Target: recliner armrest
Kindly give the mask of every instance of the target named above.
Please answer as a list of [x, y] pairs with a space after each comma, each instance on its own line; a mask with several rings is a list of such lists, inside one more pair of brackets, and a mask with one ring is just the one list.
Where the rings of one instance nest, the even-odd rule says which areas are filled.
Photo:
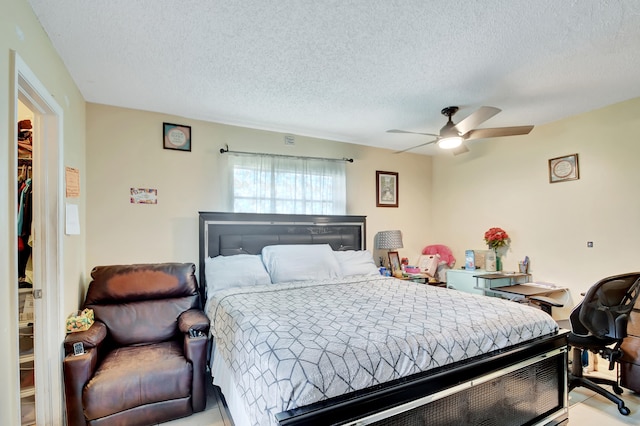
[[207, 335], [209, 330], [210, 322], [208, 318], [202, 310], [194, 308], [183, 312], [178, 318], [178, 323], [179, 329], [184, 335], [184, 352], [186, 359], [192, 363], [193, 372], [192, 385], [192, 397], [191, 395], [192, 408], [194, 412], [199, 412], [204, 410], [206, 406], [206, 383], [205, 381], [206, 371], [207, 345], [208, 341]]
[[182, 333], [189, 333], [190, 330], [193, 330], [208, 334], [210, 323], [209, 319], [202, 310], [193, 308], [186, 311], [179, 315], [178, 319], [178, 323], [179, 329]]
[[67, 417], [67, 424], [70, 426], [86, 426], [86, 420], [84, 416], [82, 400], [82, 393], [85, 385], [93, 376], [98, 364], [98, 349], [91, 348], [83, 354], [79, 355], [68, 355], [64, 358], [63, 363], [65, 398]]
[[185, 334], [183, 347], [185, 358], [192, 363], [193, 372], [192, 383], [192, 391], [191, 398], [192, 408], [194, 412], [199, 412], [204, 410], [206, 406], [206, 369], [207, 349], [208, 339], [206, 335], [191, 337], [187, 334]]
[[99, 321], [95, 321], [93, 325], [88, 330], [67, 334], [64, 341], [65, 353], [67, 355], [74, 353], [73, 346], [75, 343], [82, 342], [85, 350], [92, 348], [96, 348], [103, 342], [107, 335], [107, 328], [105, 324]]

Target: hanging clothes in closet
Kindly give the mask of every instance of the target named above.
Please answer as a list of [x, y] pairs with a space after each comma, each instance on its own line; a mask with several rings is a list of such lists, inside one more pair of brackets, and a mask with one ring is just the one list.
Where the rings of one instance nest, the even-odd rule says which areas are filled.
[[31, 178], [26, 178], [20, 185], [18, 189], [19, 198], [18, 203], [18, 219], [17, 223], [18, 239], [18, 271], [19, 287], [26, 287], [30, 286], [26, 279], [26, 270], [27, 264], [31, 255], [31, 246], [29, 242], [31, 236], [32, 222], [32, 193], [33, 187]]
[[18, 121], [18, 153], [20, 170], [20, 174], [18, 178], [18, 219], [17, 223], [18, 241], [18, 275], [19, 287], [28, 287], [32, 285], [26, 277], [26, 269], [32, 252], [30, 243], [32, 220], [32, 194], [31, 163], [33, 147], [32, 122], [28, 119]]
[[18, 159], [21, 169], [18, 179], [18, 282], [20, 287], [29, 287], [31, 283], [27, 282], [26, 271], [27, 265], [31, 256], [31, 245], [28, 243], [31, 236], [31, 223], [32, 215], [31, 206], [33, 187], [31, 180], [31, 161], [33, 150], [33, 137], [31, 120], [20, 120], [18, 123]]

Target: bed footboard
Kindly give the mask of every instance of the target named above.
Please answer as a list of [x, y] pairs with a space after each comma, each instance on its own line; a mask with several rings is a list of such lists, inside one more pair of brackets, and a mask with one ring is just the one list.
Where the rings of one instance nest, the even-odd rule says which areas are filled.
[[486, 425], [490, 424], [511, 425], [533, 425], [560, 424], [568, 418], [567, 363], [567, 345], [565, 332], [502, 353], [427, 375], [419, 375], [375, 389], [329, 400], [281, 413], [276, 416], [279, 423], [284, 426], [301, 425], [373, 425], [378, 426], [420, 424], [455, 425]]

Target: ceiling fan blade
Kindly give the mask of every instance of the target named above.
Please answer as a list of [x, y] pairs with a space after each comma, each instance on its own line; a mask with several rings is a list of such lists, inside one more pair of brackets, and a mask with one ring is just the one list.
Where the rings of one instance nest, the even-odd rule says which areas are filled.
[[468, 148], [464, 143], [459, 146], [453, 149], [452, 151], [454, 156], [458, 155], [463, 154], [470, 151], [469, 150]]
[[508, 136], [523, 135], [528, 134], [535, 127], [532, 125], [525, 126], [519, 126], [509, 127], [493, 128], [475, 129], [470, 131], [464, 135], [464, 139], [467, 140], [479, 139], [488, 138]]
[[429, 141], [406, 149], [394, 152], [394, 154], [404, 153], [404, 152], [412, 150], [420, 147], [434, 143], [438, 141], [438, 139], [434, 139], [434, 140]]
[[392, 130], [387, 130], [387, 133], [396, 133], [415, 134], [424, 135], [437, 137], [440, 135], [429, 133], [424, 133], [408, 131], [396, 129], [390, 129]]
[[497, 114], [502, 110], [494, 107], [486, 106], [482, 106], [477, 110], [473, 113], [455, 125], [454, 128], [458, 131], [460, 135], [463, 135], [474, 129], [479, 125]]

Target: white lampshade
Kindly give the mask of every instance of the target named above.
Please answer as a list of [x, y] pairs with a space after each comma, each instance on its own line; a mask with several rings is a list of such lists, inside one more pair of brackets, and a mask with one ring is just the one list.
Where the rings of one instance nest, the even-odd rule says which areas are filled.
[[379, 232], [376, 236], [375, 247], [378, 249], [396, 249], [403, 248], [402, 235], [400, 230], [391, 230], [387, 231], [383, 231]]
[[458, 147], [462, 144], [463, 139], [459, 136], [450, 136], [452, 137], [447, 137], [443, 138], [438, 141], [438, 146], [443, 149], [452, 149]]

